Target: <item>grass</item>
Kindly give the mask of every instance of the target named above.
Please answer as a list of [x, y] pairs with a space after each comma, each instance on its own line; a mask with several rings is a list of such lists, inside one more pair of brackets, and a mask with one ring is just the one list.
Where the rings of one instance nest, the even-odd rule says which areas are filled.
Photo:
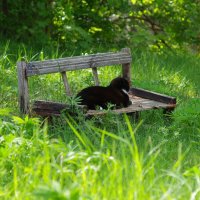
[[[56, 50], [54, 54], [44, 49], [38, 53], [23, 46], [19, 47], [11, 43], [0, 46], [0, 75], [1, 79], [0, 92], [0, 199], [7, 199], [93, 199], [137, 199], [141, 200], [152, 199], [189, 199], [193, 200], [200, 199], [200, 124], [200, 101], [199, 96], [200, 92], [199, 77], [200, 64], [198, 56], [182, 53], [174, 55], [168, 53], [159, 55], [151, 52], [133, 53], [132, 85], [178, 97], [178, 106], [174, 112], [171, 121], [166, 121], [159, 110], [142, 112], [139, 123], [130, 116], [123, 115], [119, 116], [111, 113], [101, 118], [97, 117], [87, 121], [80, 115], [75, 119], [69, 116], [65, 116], [61, 119], [55, 119], [54, 123], [50, 124], [40, 119], [19, 115], [17, 100], [17, 86], [16, 61], [22, 58], [30, 60], [39, 59], [54, 58], [65, 55]], [[51, 99], [61, 101], [67, 101], [59, 74], [55, 76], [50, 75], [31, 78], [30, 83], [31, 98]], [[68, 76], [74, 92], [93, 83], [90, 71], [82, 72], [71, 72]], [[120, 68], [101, 68], [100, 75], [101, 84], [105, 85], [114, 77], [120, 74]]]

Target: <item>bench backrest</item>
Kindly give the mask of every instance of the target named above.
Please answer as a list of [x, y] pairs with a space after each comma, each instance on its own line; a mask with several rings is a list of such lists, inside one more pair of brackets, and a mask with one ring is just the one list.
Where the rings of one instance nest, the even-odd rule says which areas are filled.
[[99, 85], [99, 81], [98, 77], [97, 68], [98, 67], [108, 66], [122, 64], [122, 76], [127, 79], [130, 84], [130, 68], [132, 59], [130, 49], [128, 48], [124, 48], [120, 52], [112, 53], [114, 52], [105, 53], [101, 53], [81, 56], [77, 56], [57, 59], [46, 60], [42, 61], [24, 62], [17, 62], [18, 76], [18, 81], [19, 99], [20, 111], [25, 114], [29, 113], [29, 105], [28, 82], [28, 77], [36, 75], [48, 74], [53, 73], [61, 73], [66, 92], [67, 95], [71, 95], [71, 93], [66, 74], [66, 71], [70, 71], [82, 69], [92, 68], [93, 75], [94, 79], [96, 85]]

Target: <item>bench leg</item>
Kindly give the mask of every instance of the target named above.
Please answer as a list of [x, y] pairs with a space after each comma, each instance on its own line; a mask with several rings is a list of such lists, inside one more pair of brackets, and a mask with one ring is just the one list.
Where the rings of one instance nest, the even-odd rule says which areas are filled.
[[17, 63], [18, 75], [18, 84], [19, 100], [20, 112], [23, 114], [28, 114], [29, 112], [29, 102], [28, 85], [28, 77], [26, 75], [26, 63], [24, 62], [19, 62]]
[[140, 113], [141, 112], [137, 111], [132, 113], [127, 113], [127, 115], [133, 118], [134, 122], [138, 122], [140, 117]]

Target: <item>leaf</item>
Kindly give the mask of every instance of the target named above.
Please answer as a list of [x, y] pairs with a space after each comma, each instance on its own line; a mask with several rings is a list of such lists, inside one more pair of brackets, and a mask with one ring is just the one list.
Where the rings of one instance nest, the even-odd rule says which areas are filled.
[[17, 116], [14, 116], [12, 117], [14, 122], [18, 124], [24, 124], [25, 122], [23, 119]]
[[9, 116], [10, 112], [10, 109], [6, 108], [2, 108], [4, 109], [0, 109], [0, 116]]

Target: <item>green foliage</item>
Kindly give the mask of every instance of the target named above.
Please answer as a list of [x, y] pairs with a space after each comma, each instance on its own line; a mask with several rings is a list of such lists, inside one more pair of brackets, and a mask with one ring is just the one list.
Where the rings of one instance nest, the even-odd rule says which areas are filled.
[[48, 38], [48, 29], [50, 25], [51, 27], [51, 13], [49, 9], [49, 5], [48, 5], [46, 0], [38, 1], [34, 0], [30, 1], [23, 1], [19, 0], [14, 2], [10, 0], [4, 0], [6, 1], [2, 1], [0, 5], [2, 10], [1, 14], [2, 16], [0, 22], [1, 29], [3, 34], [7, 36], [9, 38], [14, 38], [17, 40], [22, 40], [27, 41], [31, 38], [36, 39], [35, 42], [40, 42]]
[[200, 30], [199, 26], [200, 20], [200, 4], [198, 0], [180, 0], [175, 1], [167, 0], [164, 3], [160, 0], [152, 0], [148, 1], [144, 0], [131, 1], [123, 0], [107, 0], [109, 1], [85, 0], [68, 1], [62, 0], [46, 0], [38, 1], [34, 0], [28, 1], [16, 0], [14, 3], [10, 0], [5, 0], [0, 3], [1, 10], [0, 19], [1, 34], [5, 37], [28, 43], [33, 42], [41, 45], [48, 44], [51, 40], [54, 44], [58, 43], [64, 48], [70, 51], [80, 49], [85, 50], [94, 46], [101, 46], [109, 48], [123, 47], [127, 45], [139, 48], [149, 47], [155, 49], [162, 49], [166, 47], [173, 49], [174, 48], [189, 46], [198, 51], [200, 42], [199, 36]]

